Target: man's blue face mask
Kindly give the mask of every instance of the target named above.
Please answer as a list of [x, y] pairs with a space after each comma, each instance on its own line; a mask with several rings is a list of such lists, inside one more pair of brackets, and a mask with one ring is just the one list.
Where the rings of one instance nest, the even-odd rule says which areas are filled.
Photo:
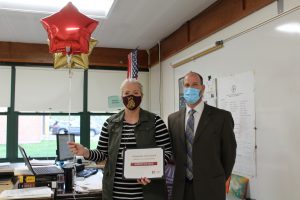
[[187, 104], [193, 104], [197, 102], [201, 97], [201, 90], [194, 88], [188, 87], [190, 88], [185, 88], [184, 91], [184, 98]]

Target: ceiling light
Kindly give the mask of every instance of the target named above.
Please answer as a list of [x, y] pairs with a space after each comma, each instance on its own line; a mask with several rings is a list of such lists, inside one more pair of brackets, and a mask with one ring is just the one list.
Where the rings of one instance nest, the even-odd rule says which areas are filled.
[[95, 18], [106, 18], [108, 15], [113, 4], [114, 4], [115, 0], [0, 0], [0, 9], [15, 11], [25, 12], [38, 13], [52, 14], [62, 9], [67, 3], [71, 1], [73, 5], [77, 7], [80, 12], [90, 17]]
[[300, 33], [300, 24], [298, 23], [289, 23], [287, 24], [281, 25], [277, 27], [276, 26], [276, 30], [283, 32], [292, 33]]

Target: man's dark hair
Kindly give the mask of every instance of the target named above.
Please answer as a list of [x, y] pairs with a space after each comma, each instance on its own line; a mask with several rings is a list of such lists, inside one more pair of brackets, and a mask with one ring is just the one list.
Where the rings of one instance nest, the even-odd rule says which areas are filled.
[[195, 75], [199, 77], [201, 85], [203, 85], [203, 79], [201, 75], [200, 74], [196, 72], [191, 71], [185, 75], [185, 77], [189, 75]]

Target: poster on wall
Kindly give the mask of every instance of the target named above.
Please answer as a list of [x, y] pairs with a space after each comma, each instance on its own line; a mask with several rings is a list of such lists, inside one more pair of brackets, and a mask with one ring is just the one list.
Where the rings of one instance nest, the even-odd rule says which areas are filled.
[[108, 108], [112, 108], [119, 109], [123, 107], [122, 101], [120, 97], [121, 96], [115, 95], [113, 96], [108, 96]]
[[205, 86], [205, 92], [203, 97], [203, 101], [207, 104], [214, 107], [217, 107], [217, 79], [210, 76], [208, 76], [206, 80], [206, 78], [204, 78], [203, 83]]
[[233, 117], [235, 125], [234, 127], [234, 131], [237, 143], [237, 153], [235, 165], [233, 171], [233, 173], [250, 177], [256, 176], [255, 141], [255, 116], [254, 93], [254, 76], [253, 72], [244, 72], [246, 73], [237, 74], [230, 76], [218, 78], [217, 91], [218, 89], [218, 107], [226, 110], [230, 111]]

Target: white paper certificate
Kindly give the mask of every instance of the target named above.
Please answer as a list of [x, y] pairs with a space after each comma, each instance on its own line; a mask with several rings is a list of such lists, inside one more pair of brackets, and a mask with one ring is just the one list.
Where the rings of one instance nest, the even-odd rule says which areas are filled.
[[162, 178], [164, 175], [164, 151], [163, 149], [159, 147], [160, 148], [156, 148], [134, 149], [125, 149], [124, 151], [124, 155], [123, 178], [128, 179], [138, 179], [143, 177], [150, 178]]

